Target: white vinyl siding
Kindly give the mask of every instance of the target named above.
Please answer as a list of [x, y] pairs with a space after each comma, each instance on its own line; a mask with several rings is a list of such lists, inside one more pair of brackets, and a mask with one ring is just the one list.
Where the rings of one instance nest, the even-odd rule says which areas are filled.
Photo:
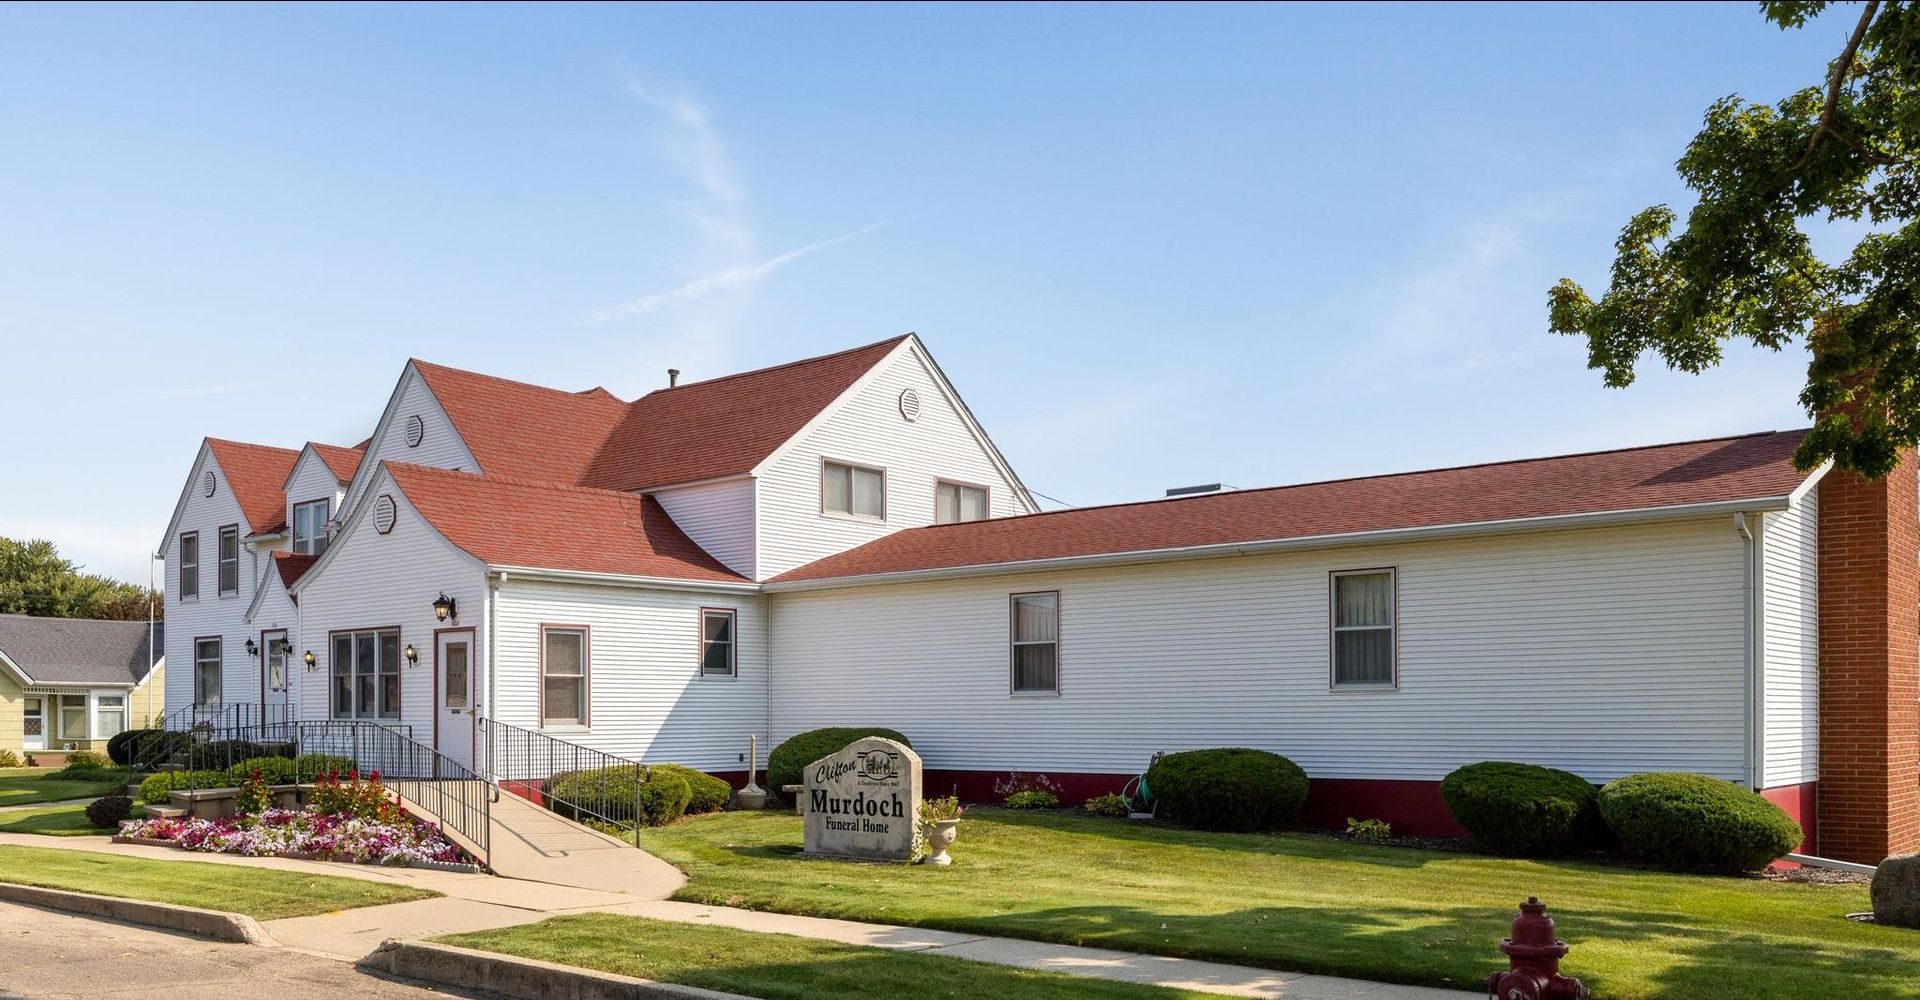
[[[180, 538], [184, 533], [198, 533], [201, 595], [195, 600], [170, 602], [166, 616], [165, 661], [177, 668], [165, 671], [165, 703], [176, 708], [195, 703], [195, 637], [221, 637], [224, 649], [238, 651], [225, 659], [220, 680], [220, 695], [226, 703], [258, 702], [260, 694], [259, 662], [243, 654], [246, 639], [257, 636], [256, 627], [245, 617], [264, 572], [270, 572], [271, 553], [265, 545], [243, 541], [253, 529], [232, 494], [226, 475], [209, 448], [203, 446], [191, 471], [175, 534], [167, 540], [165, 555], [167, 584], [176, 586], [181, 576]], [[237, 599], [218, 600], [218, 541], [221, 527], [239, 524]], [[206, 496], [202, 487], [205, 472], [213, 470], [217, 484], [213, 497]]]
[[[1640, 770], [1688, 770], [1741, 781], [1745, 764], [1743, 543], [1724, 517], [1689, 521], [972, 578], [775, 595], [771, 742], [817, 726], [882, 722], [910, 734], [929, 767], [1138, 773], [1156, 750], [1248, 745], [1286, 754], [1317, 777], [1437, 780], [1459, 765], [1491, 759], [1542, 763], [1603, 781]], [[1329, 688], [1328, 573], [1368, 565], [1398, 567], [1400, 688], [1392, 691]], [[1062, 693], [1054, 698], [1007, 698], [1008, 594], [1039, 590], [1060, 592]], [[858, 661], [858, 699], [846, 694], [849, 651], [879, 651]]]
[[1764, 640], [1763, 762], [1762, 787], [1776, 787], [1818, 780], [1818, 627], [1818, 488], [1814, 488], [1789, 511], [1767, 515], [1763, 533]]
[[[475, 626], [474, 663], [484, 664], [486, 590], [481, 567], [434, 532], [384, 473], [376, 474], [371, 495], [391, 494], [396, 500], [396, 522], [390, 535], [376, 532], [372, 516], [357, 516], [333, 539], [323, 565], [317, 565], [297, 596], [303, 644], [294, 654], [295, 670], [302, 670], [299, 657], [310, 648], [317, 657], [317, 672], [295, 683], [301, 718], [324, 719], [332, 716], [332, 650], [328, 634], [339, 631], [394, 630], [399, 647], [411, 644], [421, 651], [431, 650], [435, 628]], [[429, 656], [423, 651], [421, 666], [399, 666], [400, 712], [396, 721], [409, 727], [414, 740], [431, 744], [434, 721], [433, 669], [428, 668]], [[437, 623], [431, 604], [442, 591], [457, 601], [459, 622]], [[486, 678], [478, 676], [475, 687], [484, 696]]]
[[[759, 470], [757, 578], [764, 579], [900, 529], [935, 523], [935, 480], [944, 479], [988, 486], [993, 517], [1026, 512], [1012, 483], [1003, 476], [984, 445], [969, 430], [917, 349], [909, 341], [887, 358]], [[822, 458], [886, 470], [887, 509], [884, 520], [822, 516]], [[899, 396], [911, 387], [921, 400], [918, 418], [910, 423], [900, 416]]]
[[752, 478], [743, 478], [660, 491], [652, 494], [678, 526], [698, 545], [727, 567], [749, 578], [755, 574], [755, 484]]
[[[710, 771], [742, 770], [748, 735], [766, 733], [766, 630], [763, 599], [656, 589], [517, 583], [510, 578], [496, 597], [497, 711], [491, 716], [522, 728], [539, 728], [541, 625], [562, 624], [591, 629], [589, 676], [590, 729], [562, 729], [560, 738], [596, 749], [653, 762], [675, 762]], [[700, 676], [701, 610], [719, 601], [735, 610], [736, 680], [717, 684]]]
[[[422, 379], [410, 365], [403, 372], [402, 380], [386, 422], [367, 449], [374, 461], [361, 463], [365, 473], [352, 484], [340, 510], [350, 515], [368, 488], [368, 483], [380, 461], [389, 459], [413, 464], [472, 472], [483, 471]], [[418, 414], [425, 428], [422, 443], [410, 448], [406, 442], [408, 418]]]

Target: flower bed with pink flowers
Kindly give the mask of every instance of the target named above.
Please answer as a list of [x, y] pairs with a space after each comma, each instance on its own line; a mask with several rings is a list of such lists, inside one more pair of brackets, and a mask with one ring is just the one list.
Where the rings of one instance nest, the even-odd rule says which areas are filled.
[[[308, 810], [265, 808], [224, 818], [153, 818], [124, 824], [119, 837], [134, 841], [164, 844], [191, 851], [259, 856], [274, 856], [383, 865], [471, 865], [474, 861], [432, 824], [417, 819], [386, 797], [377, 774], [364, 781], [352, 774], [343, 783], [338, 775], [327, 775], [318, 780]], [[243, 803], [264, 804], [264, 788], [252, 796], [244, 785], [239, 796]]]

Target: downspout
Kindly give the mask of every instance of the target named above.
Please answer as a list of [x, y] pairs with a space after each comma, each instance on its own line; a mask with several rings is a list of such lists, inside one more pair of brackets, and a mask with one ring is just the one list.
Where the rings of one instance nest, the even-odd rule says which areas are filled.
[[1744, 630], [1746, 712], [1745, 733], [1745, 768], [1748, 787], [1756, 791], [1764, 787], [1764, 606], [1764, 565], [1763, 556], [1764, 515], [1757, 514], [1750, 519], [1746, 513], [1735, 513], [1735, 527], [1746, 541], [1743, 590], [1746, 626]]
[[[497, 572], [487, 577], [487, 587], [484, 611], [486, 635], [485, 654], [487, 699], [483, 707], [484, 719], [491, 720], [496, 707], [497, 679], [495, 645], [497, 610], [497, 597], [500, 586], [506, 579], [506, 572]], [[494, 750], [489, 727], [485, 776], [497, 800], [499, 784], [494, 771]]]

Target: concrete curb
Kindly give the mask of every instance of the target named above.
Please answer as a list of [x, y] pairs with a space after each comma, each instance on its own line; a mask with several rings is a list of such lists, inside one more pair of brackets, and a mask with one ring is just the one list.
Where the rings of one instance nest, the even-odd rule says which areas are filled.
[[186, 933], [215, 940], [278, 947], [277, 942], [250, 916], [200, 908], [0, 882], [0, 900]]
[[669, 984], [506, 955], [440, 944], [390, 939], [357, 964], [396, 977], [462, 989], [492, 992], [518, 1000], [743, 1000], [740, 995], [675, 984]]

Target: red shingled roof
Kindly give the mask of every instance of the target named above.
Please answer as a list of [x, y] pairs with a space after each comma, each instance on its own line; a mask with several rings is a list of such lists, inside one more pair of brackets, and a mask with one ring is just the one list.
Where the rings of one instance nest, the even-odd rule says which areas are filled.
[[657, 500], [628, 493], [457, 472], [391, 461], [383, 463], [411, 504], [454, 545], [486, 564], [699, 581], [748, 582], [700, 548], [673, 522]]
[[339, 482], [344, 483], [350, 481], [362, 459], [366, 448], [366, 443], [350, 447], [346, 447], [308, 442]]
[[417, 361], [412, 362], [487, 475], [554, 483], [580, 483], [601, 446], [626, 412], [626, 405], [602, 387], [573, 393]]
[[1790, 493], [1807, 479], [1791, 462], [1792, 452], [1806, 431], [1792, 431], [1208, 495], [1190, 498], [1084, 508], [953, 525], [907, 529], [792, 570], [770, 581], [780, 583], [1110, 554], [1289, 539], [1780, 497]]
[[284, 483], [300, 452], [289, 449], [209, 438], [207, 443], [226, 478], [229, 488], [235, 496], [253, 535], [270, 534], [286, 529]]
[[273, 553], [274, 566], [284, 586], [290, 588], [319, 557], [313, 554], [277, 551]]

